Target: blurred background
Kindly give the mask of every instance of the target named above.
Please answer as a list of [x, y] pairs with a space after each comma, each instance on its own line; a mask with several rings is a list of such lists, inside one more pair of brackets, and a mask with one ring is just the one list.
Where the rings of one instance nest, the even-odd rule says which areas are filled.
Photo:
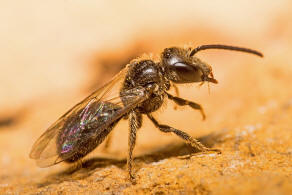
[[[256, 1], [247, 0], [231, 1], [146, 1], [97, 1], [61, 0], [42, 1], [30, 0], [28, 1], [0, 1], [0, 153], [0, 190], [13, 190], [13, 185], [32, 183], [44, 177], [50, 172], [59, 168], [39, 169], [28, 156], [31, 147], [35, 140], [59, 117], [78, 102], [105, 83], [132, 59], [144, 53], [151, 53], [158, 55], [165, 47], [190, 45], [194, 47], [204, 44], [223, 44], [246, 47], [261, 51], [265, 55], [264, 59], [238, 52], [215, 50], [210, 50], [198, 53], [199, 57], [212, 66], [215, 78], [219, 81], [218, 85], [210, 85], [210, 94], [207, 85], [180, 86], [180, 96], [199, 103], [204, 107], [207, 117], [206, 121], [202, 121], [200, 113], [187, 108], [175, 110], [170, 101], [156, 116], [164, 123], [186, 131], [196, 137], [204, 136], [212, 132], [224, 129], [231, 129], [249, 124], [264, 126], [260, 121], [266, 117], [265, 113], [281, 105], [292, 106], [291, 85], [292, 66], [290, 56], [292, 49], [292, 4], [290, 0], [266, 1], [262, 0]], [[145, 120], [145, 127], [140, 130], [135, 155], [150, 152], [158, 147], [181, 141], [173, 136], [166, 136], [155, 129], [149, 121]], [[127, 122], [123, 121], [113, 132], [113, 142], [108, 152], [123, 158], [127, 150]]]

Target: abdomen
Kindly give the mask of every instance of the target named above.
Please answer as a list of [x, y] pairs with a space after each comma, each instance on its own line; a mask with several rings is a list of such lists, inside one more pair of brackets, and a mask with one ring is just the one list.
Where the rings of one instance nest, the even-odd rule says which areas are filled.
[[121, 109], [121, 107], [109, 102], [94, 102], [87, 108], [81, 110], [73, 117], [67, 119], [62, 129], [59, 133], [57, 140], [57, 148], [60, 158], [67, 162], [74, 162], [80, 159], [85, 156], [93, 150], [99, 145], [103, 142], [106, 137], [111, 131], [120, 119], [116, 119], [112, 124], [105, 128], [103, 126], [117, 111]]

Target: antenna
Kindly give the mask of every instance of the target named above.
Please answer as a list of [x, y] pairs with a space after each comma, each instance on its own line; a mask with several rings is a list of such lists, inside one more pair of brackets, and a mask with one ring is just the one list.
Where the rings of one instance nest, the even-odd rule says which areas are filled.
[[190, 56], [192, 56], [199, 51], [209, 49], [219, 49], [230, 50], [244, 52], [256, 55], [260, 57], [263, 57], [263, 55], [262, 53], [255, 50], [241, 47], [232, 46], [216, 44], [212, 44], [214, 45], [202, 45], [195, 48], [191, 51]]

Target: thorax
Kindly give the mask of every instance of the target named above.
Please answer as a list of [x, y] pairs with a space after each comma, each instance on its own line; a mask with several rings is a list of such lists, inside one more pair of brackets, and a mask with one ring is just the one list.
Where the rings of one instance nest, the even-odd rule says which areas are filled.
[[165, 91], [169, 89], [169, 81], [166, 80], [163, 74], [163, 71], [160, 65], [156, 63], [151, 60], [141, 60], [143, 61], [134, 62], [130, 64], [128, 72], [126, 76], [121, 90], [122, 92], [128, 90], [138, 87], [144, 87], [148, 85], [158, 85], [157, 90], [148, 95], [150, 97], [140, 104], [137, 108], [141, 113], [147, 113], [155, 111], [160, 108], [163, 103], [164, 98], [165, 94]]

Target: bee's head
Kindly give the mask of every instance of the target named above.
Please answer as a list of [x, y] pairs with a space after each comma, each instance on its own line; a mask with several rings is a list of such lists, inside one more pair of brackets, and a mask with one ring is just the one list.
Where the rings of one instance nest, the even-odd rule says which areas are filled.
[[201, 50], [210, 49], [223, 49], [239, 51], [250, 53], [263, 57], [261, 53], [254, 50], [238, 47], [222, 45], [203, 45], [194, 49], [188, 48], [189, 49], [175, 47], [167, 48], [162, 52], [161, 58], [163, 67], [165, 68], [168, 79], [176, 83], [183, 83], [202, 82], [206, 81], [214, 83], [218, 83], [215, 78], [214, 80], [211, 66], [194, 56], [195, 53]]
[[163, 52], [161, 58], [162, 56], [162, 62], [165, 68], [170, 80], [176, 83], [189, 83], [196, 82], [209, 81], [214, 83], [218, 82], [213, 78], [211, 66], [203, 62], [198, 58], [190, 55], [191, 50], [189, 49], [185, 49], [176, 47], [172, 47], [170, 48], [166, 48]]

